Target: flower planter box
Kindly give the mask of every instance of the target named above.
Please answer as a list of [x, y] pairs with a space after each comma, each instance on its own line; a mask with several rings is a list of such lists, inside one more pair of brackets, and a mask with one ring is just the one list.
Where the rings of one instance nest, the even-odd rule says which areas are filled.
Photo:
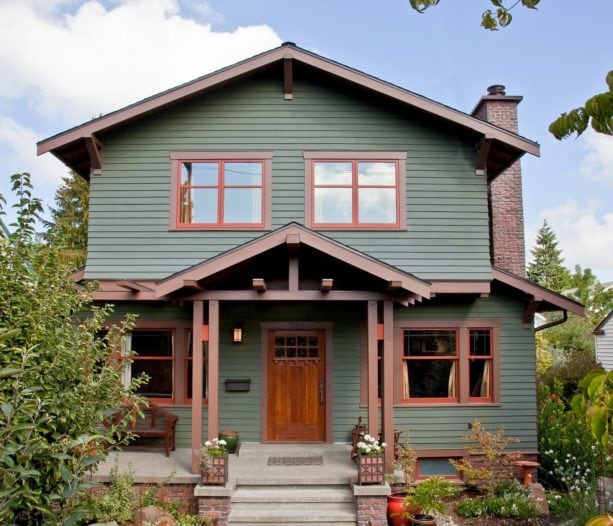
[[371, 456], [366, 456], [358, 454], [357, 458], [358, 468], [358, 484], [384, 484], [385, 466], [385, 459], [383, 455]]
[[228, 457], [227, 454], [221, 457], [209, 457], [202, 460], [202, 485], [226, 485], [228, 478]]

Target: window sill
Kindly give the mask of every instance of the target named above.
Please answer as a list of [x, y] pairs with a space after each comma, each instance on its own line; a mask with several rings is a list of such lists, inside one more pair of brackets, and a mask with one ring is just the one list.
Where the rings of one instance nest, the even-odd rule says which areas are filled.
[[[422, 408], [445, 407], [500, 407], [503, 405], [499, 402], [481, 402], [459, 403], [451, 403], [447, 402], [443, 403], [416, 403], [394, 402], [393, 407], [396, 408]], [[367, 409], [368, 407], [368, 403], [360, 403], [360, 408]], [[379, 408], [381, 405], [380, 400], [377, 404]]]
[[204, 231], [269, 231], [271, 227], [265, 226], [219, 226], [199, 226], [195, 226], [177, 227], [169, 227], [168, 230], [170, 232], [181, 232]]

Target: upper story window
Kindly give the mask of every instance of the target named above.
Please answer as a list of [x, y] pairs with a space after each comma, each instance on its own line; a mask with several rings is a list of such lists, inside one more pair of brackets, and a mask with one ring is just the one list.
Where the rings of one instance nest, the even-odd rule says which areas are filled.
[[307, 183], [306, 193], [307, 197], [306, 216], [308, 226], [315, 228], [345, 229], [349, 228], [398, 229], [405, 226], [405, 202], [404, 181], [406, 155], [402, 152], [305, 152]]
[[272, 152], [172, 152], [174, 181], [171, 202], [171, 228], [184, 229], [269, 228], [270, 198], [270, 169]]

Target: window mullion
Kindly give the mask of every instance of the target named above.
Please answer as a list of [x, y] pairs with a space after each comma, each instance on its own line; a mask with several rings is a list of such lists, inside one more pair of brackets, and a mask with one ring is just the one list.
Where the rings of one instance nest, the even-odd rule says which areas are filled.
[[218, 213], [217, 224], [220, 225], [224, 224], [224, 202], [225, 180], [224, 173], [225, 175], [225, 161], [218, 161]]
[[358, 173], [358, 161], [353, 160], [352, 165], [352, 226], [359, 226], [359, 210]]
[[459, 364], [459, 403], [468, 403], [470, 394], [469, 369], [470, 342], [469, 335], [469, 329], [466, 327], [460, 327], [458, 340]]

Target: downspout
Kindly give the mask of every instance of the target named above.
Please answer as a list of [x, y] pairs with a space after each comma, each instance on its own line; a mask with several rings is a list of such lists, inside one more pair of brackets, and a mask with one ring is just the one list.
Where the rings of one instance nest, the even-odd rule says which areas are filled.
[[535, 332], [550, 328], [563, 323], [567, 321], [568, 319], [568, 311], [564, 310], [563, 313], [563, 318], [547, 323], [536, 328], [535, 327]]

